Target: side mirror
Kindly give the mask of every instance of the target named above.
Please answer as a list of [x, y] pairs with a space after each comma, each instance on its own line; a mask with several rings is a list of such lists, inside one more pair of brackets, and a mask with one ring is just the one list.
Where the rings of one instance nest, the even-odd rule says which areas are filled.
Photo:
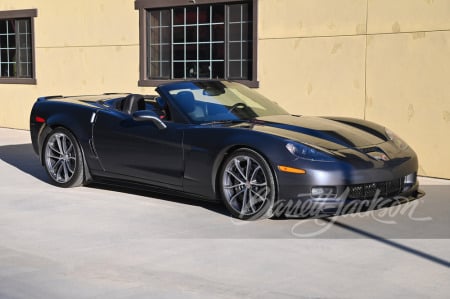
[[203, 90], [202, 93], [206, 96], [217, 96], [221, 95], [225, 93], [225, 88], [224, 84], [219, 81], [209, 81], [205, 82], [199, 82], [194, 84], [196, 85]]
[[209, 86], [208, 86], [203, 89], [202, 94], [206, 96], [218, 96], [225, 93], [224, 89], [220, 89]]
[[132, 114], [133, 120], [140, 122], [150, 122], [154, 124], [159, 130], [162, 130], [167, 128], [166, 123], [162, 122], [158, 115], [153, 111], [149, 110], [139, 110]]

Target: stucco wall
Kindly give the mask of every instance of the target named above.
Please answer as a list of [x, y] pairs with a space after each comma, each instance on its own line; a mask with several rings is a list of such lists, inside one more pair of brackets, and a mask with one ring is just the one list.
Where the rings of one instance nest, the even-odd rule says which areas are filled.
[[0, 5], [0, 10], [11, 10], [37, 8], [38, 12], [35, 23], [36, 75], [38, 85], [24, 85], [0, 84], [0, 126], [27, 129], [30, 110], [36, 98], [43, 95], [57, 95], [96, 94], [106, 92], [139, 92], [148, 93], [153, 90], [138, 88], [139, 70], [138, 12], [134, 8], [134, 1], [128, 0], [84, 0], [70, 1], [34, 0], [1, 0]]
[[290, 110], [298, 114], [315, 115], [338, 115], [360, 117], [386, 125], [405, 139], [418, 153], [420, 160], [420, 173], [429, 176], [450, 178], [450, 120], [450, 0], [261, 0], [259, 18], [259, 78], [262, 92], [277, 100]]
[[366, 118], [385, 124], [397, 132], [409, 142], [419, 155], [420, 161], [420, 173], [429, 176], [450, 178], [450, 17], [450, 0], [445, 0], [378, 0], [369, 2], [369, 12], [367, 54], [367, 95]]
[[[261, 92], [274, 99], [294, 113], [310, 115], [342, 115], [363, 118], [386, 125], [403, 137], [419, 154], [421, 175], [450, 178], [450, 171], [446, 166], [450, 165], [450, 0], [259, 0], [258, 71]], [[152, 93], [154, 88], [138, 88], [139, 73], [138, 13], [134, 8], [134, 0], [85, 0], [71, 1], [33, 0], [1, 0], [0, 10], [38, 8], [38, 16], [35, 20], [36, 62], [37, 85], [0, 85], [0, 126], [27, 129], [29, 110], [37, 96], [63, 94], [88, 94], [120, 91]]]

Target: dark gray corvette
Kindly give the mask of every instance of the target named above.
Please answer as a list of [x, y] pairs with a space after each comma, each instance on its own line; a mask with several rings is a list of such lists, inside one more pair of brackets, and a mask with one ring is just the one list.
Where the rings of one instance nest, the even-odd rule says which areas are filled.
[[205, 199], [222, 200], [233, 216], [248, 219], [284, 214], [302, 216], [300, 212], [315, 210], [321, 215], [340, 213], [341, 208], [357, 203], [365, 203], [364, 209], [374, 209], [386, 205], [386, 201], [379, 205], [380, 199], [389, 200], [390, 204], [405, 202], [422, 196], [416, 177], [418, 165], [417, 156], [408, 145], [388, 129], [370, 122], [351, 118], [311, 117], [292, 115], [254, 91], [236, 83], [216, 81], [185, 81], [162, 85], [157, 88], [158, 96], [145, 96], [133, 94], [108, 94], [97, 96], [61, 97], [39, 97], [32, 110], [30, 120], [31, 135], [33, 146], [52, 181], [58, 186], [69, 187], [81, 185], [93, 181], [111, 181], [152, 186], [166, 190], [174, 190]]

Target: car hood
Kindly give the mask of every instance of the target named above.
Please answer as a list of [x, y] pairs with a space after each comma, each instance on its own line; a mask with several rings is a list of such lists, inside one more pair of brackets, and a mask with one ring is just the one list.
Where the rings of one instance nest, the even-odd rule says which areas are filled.
[[382, 127], [366, 121], [348, 118], [336, 118], [314, 117], [287, 115], [260, 117], [254, 120], [245, 126], [244, 124], [239, 125], [249, 129], [274, 135], [291, 140], [314, 145], [331, 150], [337, 150], [345, 148], [358, 148], [367, 147], [383, 143], [388, 140]]

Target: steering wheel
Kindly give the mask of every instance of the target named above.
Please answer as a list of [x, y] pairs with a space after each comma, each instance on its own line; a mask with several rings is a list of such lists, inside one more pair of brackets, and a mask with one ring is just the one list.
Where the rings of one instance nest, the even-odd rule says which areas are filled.
[[238, 108], [241, 109], [248, 108], [248, 106], [244, 103], [241, 102], [237, 103], [232, 106], [228, 109], [228, 112], [232, 112], [234, 110]]

